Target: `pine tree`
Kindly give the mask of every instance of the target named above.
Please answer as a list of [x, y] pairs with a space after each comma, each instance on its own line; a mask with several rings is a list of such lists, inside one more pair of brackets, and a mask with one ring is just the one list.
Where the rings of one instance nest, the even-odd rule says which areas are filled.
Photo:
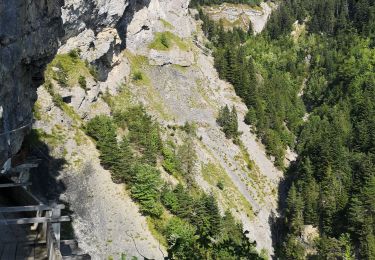
[[118, 160], [112, 165], [111, 169], [112, 173], [112, 177], [115, 182], [130, 182], [133, 176], [133, 172], [132, 165], [134, 162], [133, 154], [128, 141], [125, 137], [121, 142], [118, 151]]
[[218, 235], [220, 233], [221, 227], [221, 218], [220, 213], [215, 197], [211, 194], [209, 195], [204, 197], [205, 201], [205, 207], [210, 219], [210, 235], [214, 237]]
[[308, 157], [303, 163], [303, 187], [302, 196], [304, 199], [304, 215], [305, 223], [308, 224], [318, 225], [318, 207], [319, 191], [319, 187], [316, 181], [313, 176], [313, 171], [311, 162]]
[[332, 171], [332, 167], [328, 167], [321, 183], [320, 188], [319, 206], [320, 208], [320, 226], [322, 233], [328, 236], [332, 234], [333, 230], [333, 219], [336, 212], [336, 197], [339, 194], [338, 183]]
[[194, 168], [197, 158], [195, 150], [194, 142], [192, 136], [187, 136], [189, 137], [186, 137], [183, 144], [178, 148], [178, 152], [177, 155], [181, 164], [181, 168], [183, 172], [184, 173], [189, 185], [193, 184], [193, 178]]
[[239, 135], [238, 130], [238, 118], [236, 109], [234, 105], [233, 104], [232, 110], [230, 114], [230, 120], [228, 128], [229, 135], [228, 133], [229, 137], [230, 138], [234, 138], [235, 140], [238, 136]]
[[161, 186], [162, 182], [158, 170], [151, 166], [146, 164], [140, 164], [135, 167], [135, 175], [132, 180], [131, 193], [132, 198], [139, 202], [140, 204], [141, 211], [145, 214], [156, 216], [160, 216], [162, 212], [162, 207], [159, 201], [159, 193]]
[[286, 221], [287, 221], [290, 232], [291, 233], [298, 236], [301, 234], [304, 222], [303, 221], [303, 203], [302, 198], [299, 192], [298, 193], [296, 187], [293, 183], [291, 187], [292, 188], [290, 188], [286, 202], [287, 202], [286, 215]]
[[255, 70], [254, 61], [252, 57], [250, 57], [247, 64], [246, 69], [247, 72], [249, 76], [249, 85], [247, 86], [248, 90], [246, 94], [247, 95], [243, 97], [247, 106], [255, 108], [256, 107], [257, 99], [257, 94], [258, 96], [257, 89], [257, 85], [256, 74]]

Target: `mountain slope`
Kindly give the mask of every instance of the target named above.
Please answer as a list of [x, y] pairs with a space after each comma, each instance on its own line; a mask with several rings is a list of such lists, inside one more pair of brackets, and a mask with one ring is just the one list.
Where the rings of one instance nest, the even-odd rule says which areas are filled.
[[[200, 29], [200, 22], [193, 19], [188, 9], [188, 0], [166, 1], [151, 0], [145, 7], [135, 8], [130, 21], [123, 27], [124, 31], [113, 29], [111, 23], [95, 35], [87, 29], [69, 39], [60, 49], [58, 55], [47, 71], [47, 79], [52, 84], [41, 87], [38, 92], [39, 98], [37, 104], [40, 116], [35, 126], [42, 134], [42, 139], [50, 146], [55, 157], [64, 157], [68, 163], [59, 176], [67, 188], [60, 198], [68, 202], [74, 213], [74, 229], [82, 247], [95, 258], [101, 258], [126, 252], [130, 255], [152, 257], [160, 259], [162, 255], [157, 241], [152, 237], [144, 217], [138, 213], [136, 204], [131, 202], [122, 185], [111, 183], [110, 174], [101, 167], [94, 145], [81, 129], [86, 121], [98, 114], [110, 115], [111, 108], [125, 109], [132, 105], [143, 104], [148, 112], [161, 124], [163, 136], [181, 143], [178, 129], [188, 122], [197, 125], [197, 137], [193, 140], [198, 159], [193, 171], [197, 184], [208, 193], [212, 192], [217, 198], [222, 211], [229, 210], [242, 222], [251, 240], [256, 240], [258, 250], [265, 249], [270, 256], [273, 252], [270, 222], [272, 215], [276, 213], [278, 183], [282, 175], [267, 157], [262, 146], [243, 122], [247, 109], [236, 95], [231, 85], [219, 79], [213, 65], [213, 59], [204, 47], [206, 41]], [[219, 109], [226, 104], [237, 109], [241, 144], [237, 145], [227, 139], [216, 122]], [[92, 68], [83, 62], [63, 63], [67, 60], [77, 60], [76, 55], [96, 65], [98, 73], [89, 74]], [[67, 76], [68, 87], [64, 86], [64, 81], [59, 78], [61, 71], [70, 71]], [[56, 103], [56, 96], [72, 100], [70, 104]], [[225, 183], [224, 191], [217, 187], [217, 180]], [[172, 176], [165, 176], [170, 182], [175, 182]], [[74, 67], [66, 69], [66, 63]], [[163, 37], [169, 44], [163, 44]]]

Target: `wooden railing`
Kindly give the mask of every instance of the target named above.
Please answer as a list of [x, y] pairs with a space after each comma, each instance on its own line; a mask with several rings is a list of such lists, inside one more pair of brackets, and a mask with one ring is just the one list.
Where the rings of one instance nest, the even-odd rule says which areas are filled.
[[[63, 258], [60, 249], [60, 240], [61, 222], [65, 222], [70, 221], [70, 217], [66, 216], [61, 216], [61, 210], [65, 208], [65, 206], [60, 204], [51, 203], [51, 205], [45, 205], [29, 192], [25, 187], [28, 183], [15, 183], [10, 180], [5, 182], [3, 178], [0, 186], [1, 196], [11, 197], [18, 202], [18, 206], [10, 206], [0, 207], [0, 213], [2, 217], [0, 220], [0, 225], [6, 225], [10, 226], [15, 225], [27, 225], [34, 224], [28, 229], [36, 231], [38, 240], [28, 241], [22, 241], [23, 243], [34, 243], [39, 245], [44, 244], [46, 245], [46, 255], [48, 256], [48, 260], [62, 260]], [[20, 241], [14, 241], [15, 244], [20, 243]], [[19, 204], [23, 205], [25, 206], [19, 206]]]

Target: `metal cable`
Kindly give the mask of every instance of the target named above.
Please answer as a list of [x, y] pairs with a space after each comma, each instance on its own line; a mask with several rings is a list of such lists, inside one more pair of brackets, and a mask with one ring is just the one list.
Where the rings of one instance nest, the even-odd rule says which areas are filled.
[[33, 123], [31, 120], [31, 122], [18, 128], [2, 133], [0, 135], [1, 136], [13, 133], [18, 131], [24, 129], [32, 124]]

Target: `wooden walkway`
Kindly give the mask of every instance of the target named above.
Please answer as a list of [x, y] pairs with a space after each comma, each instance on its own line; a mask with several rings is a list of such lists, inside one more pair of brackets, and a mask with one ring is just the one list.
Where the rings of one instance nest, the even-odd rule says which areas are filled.
[[14, 181], [14, 176], [12, 179], [4, 175], [0, 177], [0, 260], [35, 260], [43, 260], [82, 259], [86, 260], [92, 258], [88, 255], [80, 253], [78, 244], [75, 240], [60, 241], [60, 222], [70, 221], [70, 217], [66, 216], [61, 216], [61, 211], [65, 206], [52, 203], [49, 205], [44, 204], [40, 201], [27, 190], [27, 186], [31, 184], [27, 182]]
[[20, 217], [20, 213], [14, 212], [4, 212], [4, 209], [9, 208], [10, 204], [11, 206], [13, 202], [7, 199], [6, 192], [1, 191], [0, 189], [0, 222], [4, 223], [0, 227], [0, 260], [23, 259], [47, 259], [47, 251], [45, 250], [45, 246], [37, 244], [38, 239], [38, 235], [37, 231], [31, 230], [29, 225], [27, 226], [15, 225], [7, 224], [7, 219], [14, 219]]

